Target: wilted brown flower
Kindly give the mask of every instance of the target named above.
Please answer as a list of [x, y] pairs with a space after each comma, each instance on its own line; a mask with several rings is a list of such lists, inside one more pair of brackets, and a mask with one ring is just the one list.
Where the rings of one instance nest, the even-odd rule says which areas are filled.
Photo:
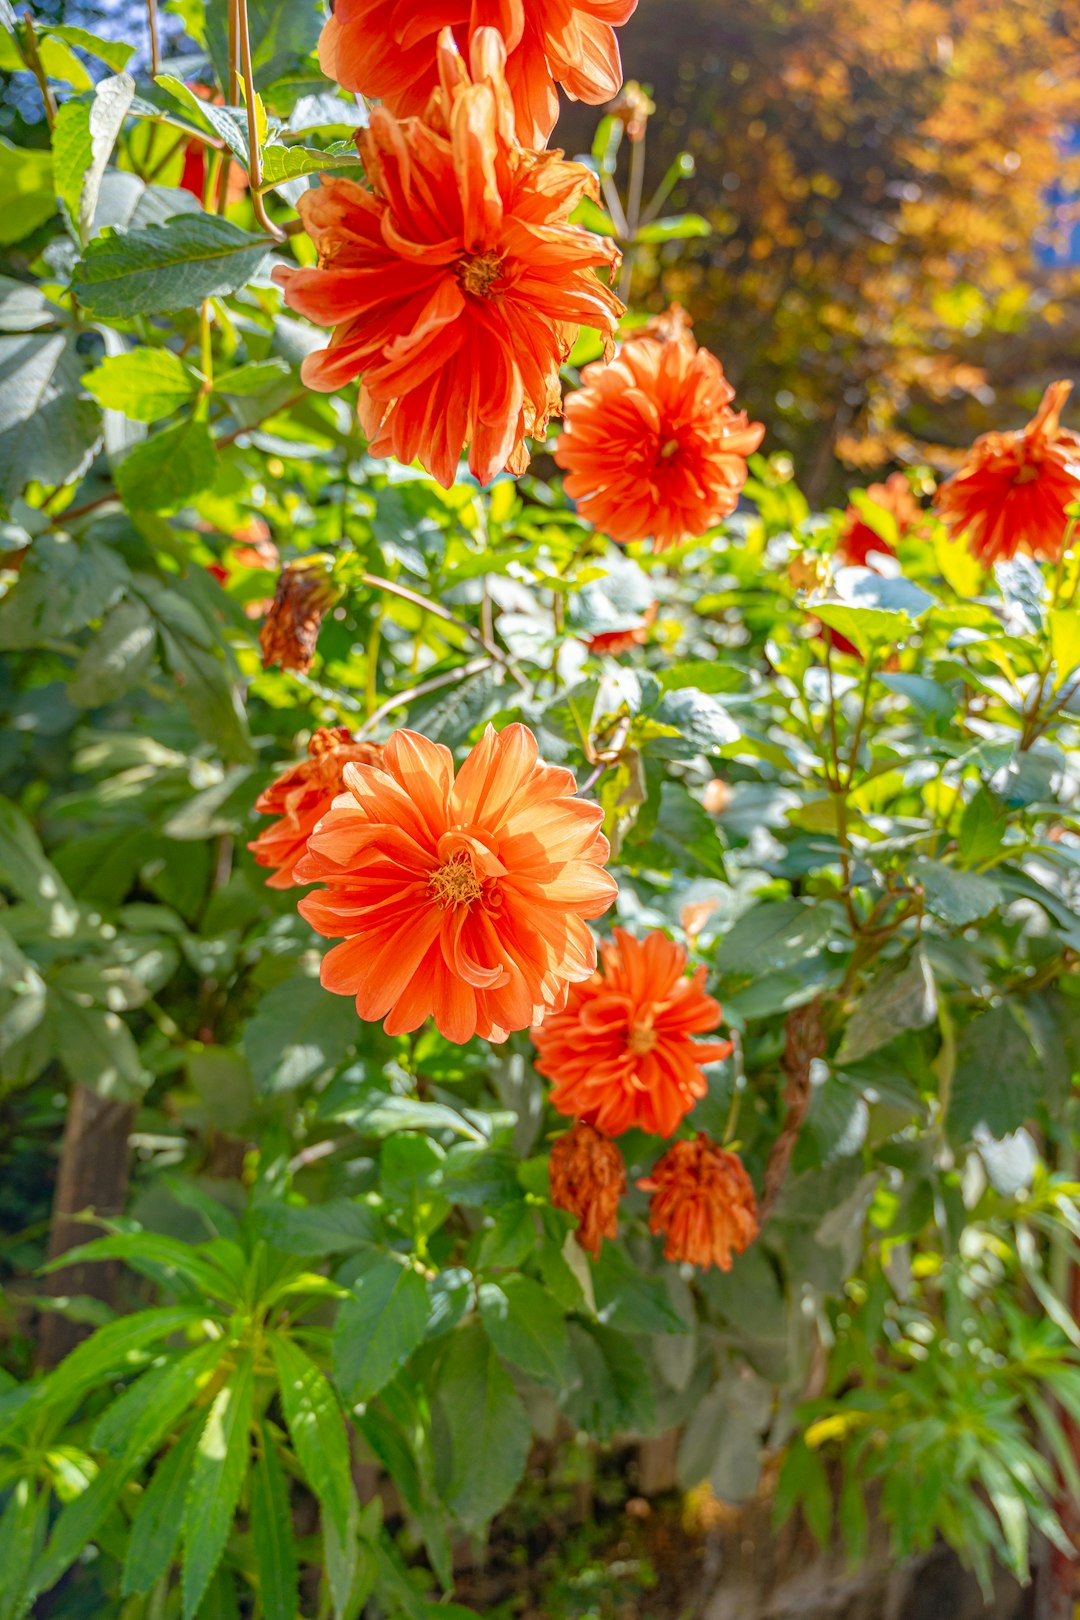
[[737, 1155], [711, 1142], [705, 1133], [698, 1133], [696, 1139], [677, 1141], [658, 1161], [649, 1177], [637, 1182], [640, 1188], [651, 1193], [649, 1229], [666, 1237], [664, 1256], [668, 1261], [686, 1261], [706, 1269], [714, 1264], [723, 1271], [731, 1270], [732, 1253], [743, 1253], [758, 1232], [756, 1199], [750, 1178]]
[[649, 117], [656, 111], [656, 106], [637, 81], [626, 81], [619, 95], [606, 110], [622, 123], [629, 141], [637, 143], [644, 138]]
[[618, 1204], [627, 1184], [625, 1166], [619, 1149], [611, 1139], [592, 1126], [579, 1122], [568, 1132], [558, 1138], [552, 1147], [549, 1166], [552, 1203], [578, 1218], [577, 1240], [582, 1248], [597, 1259], [603, 1238], [616, 1239], [618, 1227]]
[[279, 665], [282, 669], [306, 673], [311, 667], [322, 621], [340, 595], [331, 578], [332, 559], [324, 554], [315, 554], [286, 564], [279, 575], [274, 600], [260, 632], [263, 668]]

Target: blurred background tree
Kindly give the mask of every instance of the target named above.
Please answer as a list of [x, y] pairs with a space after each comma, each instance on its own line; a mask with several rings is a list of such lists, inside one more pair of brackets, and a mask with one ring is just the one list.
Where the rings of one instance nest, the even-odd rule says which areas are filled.
[[[1071, 307], [1080, 279], [1069, 247], [1080, 171], [1069, 137], [1080, 119], [1079, 6], [1071, 0], [730, 0], [643, 0], [621, 36], [625, 71], [650, 87], [658, 112], [649, 128], [645, 195], [685, 147], [697, 170], [677, 187], [672, 201], [706, 215], [714, 233], [695, 242], [653, 246], [635, 265], [634, 299], [657, 308], [678, 297], [696, 318], [699, 338], [721, 354], [743, 405], [768, 424], [770, 443], [790, 449], [812, 501], [840, 497], [851, 475], [925, 461], [943, 472], [954, 463], [948, 451], [989, 426], [1015, 424], [1052, 375], [1065, 375], [1080, 357], [1080, 331]], [[558, 133], [570, 148], [587, 145], [595, 119], [591, 108], [570, 107]]]

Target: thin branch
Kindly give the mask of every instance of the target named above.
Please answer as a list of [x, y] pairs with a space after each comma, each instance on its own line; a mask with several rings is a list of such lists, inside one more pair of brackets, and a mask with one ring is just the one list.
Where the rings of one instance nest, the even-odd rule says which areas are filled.
[[508, 668], [524, 689], [528, 691], [528, 683], [516, 669], [511, 658], [497, 646], [485, 630], [480, 630], [457, 616], [441, 604], [409, 588], [379, 576], [364, 572], [360, 576], [361, 582], [374, 589], [386, 591], [459, 628], [480, 645], [491, 658]]
[[56, 102], [41, 60], [32, 17], [27, 13], [24, 19], [24, 40], [21, 53], [37, 83], [43, 100], [46, 120], [51, 131], [54, 125], [57, 111]]
[[369, 715], [360, 730], [360, 736], [376, 727], [384, 716], [409, 704], [415, 699], [445, 687], [490, 667], [494, 661], [489, 656], [472, 660], [454, 670], [418, 683], [388, 699]]
[[787, 1173], [796, 1144], [810, 1106], [811, 1094], [811, 1070], [814, 1060], [822, 1057], [828, 1047], [822, 1023], [820, 999], [816, 998], [808, 1004], [790, 1011], [785, 1021], [785, 1045], [780, 1064], [788, 1080], [783, 1094], [786, 1107], [785, 1118], [779, 1134], [772, 1144], [765, 1167], [763, 1195], [760, 1208], [760, 1223], [762, 1227], [773, 1211]]
[[150, 69], [151, 77], [156, 78], [161, 71], [161, 61], [157, 9], [156, 0], [147, 0], [148, 23], [150, 44]]
[[262, 180], [256, 109], [256, 93], [254, 84], [246, 0], [235, 0], [235, 19], [241, 71], [244, 85], [248, 132], [248, 171], [250, 198], [257, 222], [275, 240], [284, 241], [284, 233], [269, 219], [261, 193]]

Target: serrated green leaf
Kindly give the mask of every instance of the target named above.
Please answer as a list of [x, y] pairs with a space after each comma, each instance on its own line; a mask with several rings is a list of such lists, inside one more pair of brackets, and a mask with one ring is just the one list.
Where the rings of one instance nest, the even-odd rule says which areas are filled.
[[269, 142], [261, 149], [263, 181], [272, 186], [307, 175], [346, 168], [362, 168], [362, 163], [357, 153], [335, 153], [299, 146], [288, 146], [275, 142]]
[[124, 42], [104, 39], [76, 25], [49, 24], [42, 31], [46, 39], [53, 38], [58, 39], [69, 45], [83, 50], [104, 62], [117, 74], [121, 73], [136, 50], [136, 45]]
[[277, 985], [262, 998], [245, 1028], [243, 1042], [257, 1090], [264, 1095], [287, 1091], [323, 1074], [343, 1061], [361, 1031], [352, 1001], [326, 992], [316, 979], [301, 974]]
[[142, 681], [153, 663], [155, 646], [155, 629], [147, 607], [137, 599], [119, 603], [110, 610], [80, 659], [68, 688], [68, 694], [72, 702], [80, 707], [90, 708], [109, 703], [122, 696]]
[[311, 1360], [292, 1340], [277, 1332], [268, 1338], [277, 1373], [284, 1415], [295, 1452], [311, 1488], [342, 1544], [348, 1539], [352, 1491], [347, 1437], [340, 1405], [329, 1382]]
[[86, 468], [101, 433], [100, 415], [94, 403], [79, 397], [82, 366], [73, 334], [65, 330], [0, 337], [0, 497], [10, 501], [33, 480], [57, 487], [70, 481]]
[[267, 239], [253, 236], [216, 215], [179, 215], [165, 222], [121, 234], [108, 230], [89, 244], [74, 273], [74, 290], [82, 306], [95, 316], [127, 318], [140, 314], [157, 314], [197, 306], [207, 299], [237, 291], [255, 273], [271, 245]]
[[478, 1297], [481, 1320], [491, 1342], [500, 1355], [540, 1382], [560, 1388], [567, 1382], [570, 1367], [569, 1344], [563, 1311], [543, 1287], [525, 1276], [509, 1276], [498, 1282], [481, 1285]]
[[212, 436], [204, 422], [192, 418], [173, 425], [135, 445], [116, 468], [115, 477], [119, 493], [130, 511], [160, 512], [174, 510], [214, 484], [218, 469], [217, 456]]
[[148, 1592], [167, 1572], [172, 1564], [181, 1535], [184, 1505], [189, 1487], [202, 1425], [197, 1416], [159, 1464], [140, 1500], [133, 1519], [122, 1577], [123, 1595]]
[[422, 1277], [409, 1267], [387, 1259], [363, 1274], [354, 1285], [354, 1298], [341, 1305], [334, 1334], [334, 1362], [336, 1379], [350, 1401], [368, 1402], [390, 1380], [423, 1339], [428, 1313], [427, 1292]]
[[50, 998], [58, 1058], [71, 1078], [101, 1096], [133, 1101], [140, 1097], [151, 1077], [142, 1064], [136, 1043], [128, 1027], [117, 1014], [107, 1009], [82, 1006], [59, 994]]
[[249, 1464], [250, 1436], [253, 1412], [254, 1378], [250, 1353], [242, 1355], [231, 1378], [214, 1399], [198, 1441], [185, 1500], [183, 1524], [183, 1556], [181, 1576], [183, 1620], [194, 1620], [210, 1581], [222, 1557]]
[[126, 72], [102, 80], [89, 98], [68, 100], [58, 110], [53, 133], [53, 153], [57, 190], [80, 239], [85, 239], [93, 220], [101, 184], [107, 164], [134, 97], [135, 81]]
[[265, 1620], [298, 1620], [297, 1564], [287, 1483], [269, 1426], [263, 1421], [259, 1426], [260, 1454], [252, 1472], [250, 1502], [252, 1536], [258, 1580], [258, 1591]]
[[439, 1488], [444, 1501], [466, 1529], [479, 1532], [506, 1503], [523, 1475], [531, 1438], [531, 1428], [526, 1410], [485, 1333], [477, 1322], [450, 1335], [447, 1351], [439, 1366], [433, 1395], [439, 1409], [443, 1442], [437, 1462]]
[[99, 366], [85, 375], [83, 385], [102, 407], [120, 412], [132, 421], [152, 422], [171, 414], [189, 402], [199, 389], [199, 379], [174, 352], [164, 348], [141, 348], [105, 358]]
[[248, 140], [245, 126], [231, 109], [219, 106], [197, 95], [192, 87], [172, 74], [159, 74], [154, 82], [178, 103], [199, 127], [210, 129], [225, 142], [226, 146], [246, 169], [249, 163]]
[[843, 603], [829, 601], [815, 604], [811, 610], [814, 616], [852, 643], [864, 658], [870, 657], [878, 648], [898, 645], [913, 631], [913, 623], [906, 614], [872, 607], [853, 607]]
[[273, 359], [259, 362], [250, 362], [216, 376], [214, 380], [214, 391], [228, 396], [245, 397], [277, 385], [290, 376], [289, 367], [283, 360]]

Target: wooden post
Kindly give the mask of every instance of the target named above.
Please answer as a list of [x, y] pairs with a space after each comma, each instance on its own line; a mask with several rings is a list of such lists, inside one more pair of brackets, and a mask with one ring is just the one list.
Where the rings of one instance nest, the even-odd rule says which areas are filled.
[[[113, 1215], [123, 1212], [129, 1181], [128, 1141], [135, 1113], [133, 1104], [103, 1098], [84, 1086], [75, 1085], [70, 1096], [54, 1197], [48, 1254], [50, 1261], [101, 1234], [74, 1217], [80, 1214]], [[113, 1304], [117, 1269], [114, 1263], [76, 1263], [49, 1276], [48, 1291], [53, 1297], [84, 1294]], [[91, 1330], [50, 1311], [42, 1315], [37, 1360], [45, 1369], [54, 1366]]]

